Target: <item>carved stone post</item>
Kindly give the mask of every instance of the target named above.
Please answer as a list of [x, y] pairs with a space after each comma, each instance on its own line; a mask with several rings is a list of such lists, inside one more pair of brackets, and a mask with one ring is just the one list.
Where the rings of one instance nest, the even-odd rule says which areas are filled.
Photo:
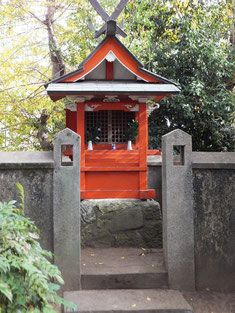
[[192, 170], [192, 161], [191, 163], [192, 147], [191, 136], [178, 129], [167, 134], [162, 137], [162, 145], [163, 155], [162, 166], [163, 200], [163, 245], [165, 260], [168, 272], [168, 280], [170, 288], [182, 290], [195, 290], [195, 284], [194, 246], [194, 231], [193, 208]]
[[[54, 148], [54, 179], [53, 186], [54, 190], [53, 199], [53, 211], [54, 233], [54, 244], [55, 262], [62, 273], [65, 283], [63, 290], [69, 291], [80, 289], [81, 284], [80, 275], [80, 136], [69, 129], [65, 129], [55, 135]], [[66, 154], [70, 154], [70, 156], [66, 156]]]

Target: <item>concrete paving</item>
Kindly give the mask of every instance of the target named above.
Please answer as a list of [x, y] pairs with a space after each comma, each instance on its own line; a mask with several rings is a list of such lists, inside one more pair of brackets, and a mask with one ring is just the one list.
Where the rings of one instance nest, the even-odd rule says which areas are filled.
[[[82, 250], [81, 256], [82, 290], [78, 291], [69, 291], [64, 293], [64, 298], [78, 305], [78, 313], [154, 313], [193, 313], [191, 306], [187, 302], [179, 291], [160, 289], [161, 288], [167, 288], [167, 275], [164, 264], [162, 251], [156, 249], [132, 248], [110, 248], [102, 249], [87, 248]], [[68, 309], [65, 313], [71, 313]]]
[[206, 291], [202, 291], [198, 292], [183, 292], [183, 295], [188, 302], [192, 307], [194, 313], [235, 313], [235, 293], [222, 293]]
[[168, 287], [167, 282], [167, 273], [164, 264], [162, 251], [157, 249], [131, 248], [109, 248], [103, 249], [99, 248], [95, 249], [90, 248], [82, 249], [81, 257], [82, 289], [144, 289], [159, 288], [164, 289]]
[[93, 273], [95, 274], [100, 273], [110, 274], [119, 273], [127, 274], [128, 273], [147, 273], [166, 272], [163, 257], [163, 253], [161, 249], [156, 249], [132, 248], [85, 248], [87, 249], [82, 249], [81, 258], [82, 274]]
[[[193, 313], [192, 308], [184, 298], [180, 292], [171, 290], [158, 290], [143, 290], [95, 290], [79, 291], [65, 292], [64, 295], [65, 299], [77, 304], [79, 313], [86, 313], [90, 312], [97, 313], [120, 313], [124, 312], [143, 313], [153, 312], [160, 313]], [[67, 310], [66, 313], [70, 313], [72, 311]]]

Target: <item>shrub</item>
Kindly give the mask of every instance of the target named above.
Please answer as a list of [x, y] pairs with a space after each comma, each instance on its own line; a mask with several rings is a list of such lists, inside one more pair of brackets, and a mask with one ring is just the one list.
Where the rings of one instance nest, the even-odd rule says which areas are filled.
[[0, 313], [23, 313], [28, 312], [41, 313], [52, 313], [56, 312], [54, 304], [64, 305], [76, 310], [76, 306], [59, 297], [56, 293], [61, 287], [52, 281], [62, 284], [64, 283], [58, 268], [49, 261], [52, 257], [52, 253], [42, 249], [37, 240], [39, 237], [39, 231], [33, 222], [24, 216], [24, 206], [23, 208], [24, 195], [22, 185], [16, 184], [20, 190], [22, 203], [16, 208], [16, 201], [12, 201], [5, 203], [0, 202]]

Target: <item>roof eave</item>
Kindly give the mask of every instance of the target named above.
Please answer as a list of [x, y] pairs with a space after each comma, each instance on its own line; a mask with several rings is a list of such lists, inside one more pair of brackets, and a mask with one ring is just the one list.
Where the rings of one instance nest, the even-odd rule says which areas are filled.
[[143, 64], [136, 58], [134, 54], [132, 54], [132, 52], [127, 48], [126, 47], [116, 36], [113, 36], [113, 37], [116, 41], [117, 43], [121, 45], [124, 50], [129, 54], [132, 59], [134, 59], [134, 60], [141, 69], [143, 66]]
[[161, 81], [165, 83], [172, 84], [176, 86], [178, 86], [178, 84], [161, 76], [150, 71], [145, 69], [146, 68], [139, 67], [138, 71], [139, 69], [139, 71], [147, 74], [155, 78], [156, 78]]
[[49, 84], [54, 83], [60, 83], [61, 81], [62, 80], [63, 80], [70, 76], [84, 71], [84, 68], [79, 66], [79, 68], [78, 69], [68, 73], [55, 79], [50, 81], [45, 84], [44, 85], [45, 88], [47, 88]]
[[70, 90], [72, 91], [47, 91], [47, 92], [49, 96], [56, 95], [79, 95], [105, 95], [147, 95], [145, 96], [152, 95], [164, 95], [164, 94], [168, 95], [179, 94], [180, 92], [180, 90], [176, 90], [168, 91], [170, 90], [156, 91], [127, 91], [119, 91], [111, 90], [113, 91], [108, 90], [92, 91], [94, 92], [84, 90], [82, 91], [74, 91]]
[[50, 81], [44, 85], [46, 89], [48, 85], [52, 83], [59, 83], [63, 81], [65, 79], [76, 74], [80, 73], [84, 71], [84, 66], [89, 60], [101, 47], [108, 39], [112, 37], [125, 51], [136, 63], [138, 66], [138, 71], [148, 75], [156, 79], [161, 82], [169, 84], [178, 85], [176, 83], [163, 77], [145, 69], [142, 64], [131, 52], [128, 48], [126, 48], [124, 44], [114, 35], [111, 36], [109, 35], [102, 40], [80, 64], [77, 69], [55, 79]]
[[130, 52], [116, 36], [109, 36], [111, 35], [107, 36], [95, 47], [85, 59], [79, 64], [78, 69], [75, 70], [50, 81], [44, 85], [46, 89], [48, 85], [52, 83], [58, 83], [71, 76], [81, 72], [84, 71], [84, 67], [83, 67], [89, 60], [100, 48], [108, 39], [112, 37], [114, 39], [119, 43], [122, 47], [135, 61], [138, 65], [139, 67], [143, 67], [142, 63]]
[[63, 75], [57, 78], [50, 81], [44, 85], [45, 87], [46, 89], [48, 85], [52, 83], [58, 83], [71, 76], [84, 71], [84, 69], [83, 65], [95, 54], [106, 41], [108, 39], [107, 35], [90, 53], [79, 65], [77, 69], [73, 71]]

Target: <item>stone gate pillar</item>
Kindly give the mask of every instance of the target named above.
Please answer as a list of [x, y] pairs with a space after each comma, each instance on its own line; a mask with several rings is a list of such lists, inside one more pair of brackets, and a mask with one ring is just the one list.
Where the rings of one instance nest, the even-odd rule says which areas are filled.
[[163, 158], [162, 163], [163, 219], [163, 246], [166, 265], [168, 272], [168, 279], [169, 287], [173, 289], [186, 290], [195, 290], [195, 284], [194, 246], [194, 232], [193, 209], [192, 169], [192, 164], [191, 160], [192, 152], [192, 143], [191, 136], [181, 130], [177, 129], [167, 134], [162, 137], [162, 146]]
[[55, 264], [57, 264], [62, 274], [65, 284], [62, 289], [68, 291], [76, 290], [80, 289], [81, 282], [80, 277], [80, 136], [74, 132], [67, 128], [55, 135], [54, 146], [54, 157], [53, 206], [54, 242]]

